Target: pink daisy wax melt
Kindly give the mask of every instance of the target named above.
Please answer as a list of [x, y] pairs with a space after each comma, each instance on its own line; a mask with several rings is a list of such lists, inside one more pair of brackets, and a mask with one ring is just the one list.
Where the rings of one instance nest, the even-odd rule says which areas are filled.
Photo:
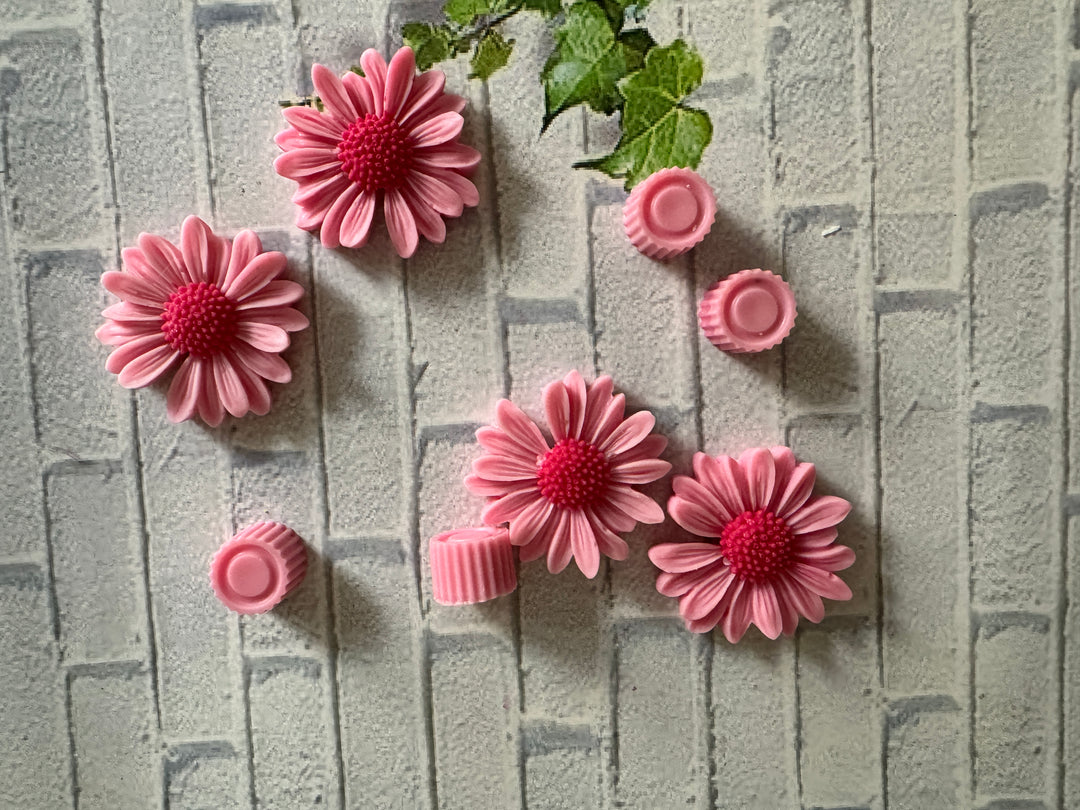
[[232, 242], [214, 234], [204, 221], [191, 215], [183, 223], [179, 248], [159, 236], [140, 234], [137, 246], [123, 249], [124, 270], [104, 273], [102, 286], [122, 300], [102, 312], [108, 321], [95, 332], [103, 343], [117, 347], [105, 365], [125, 388], [139, 388], [150, 384], [178, 365], [167, 393], [167, 417], [176, 423], [198, 415], [210, 426], [220, 425], [226, 411], [236, 417], [252, 412], [261, 416], [269, 411], [272, 397], [265, 381], [284, 383], [291, 379], [291, 370], [279, 354], [290, 345], [289, 333], [307, 328], [309, 320], [292, 306], [304, 295], [301, 285], [281, 278], [288, 262], [282, 252], [263, 252], [259, 238], [249, 230], [241, 231]]
[[668, 510], [673, 520], [688, 531], [714, 541], [666, 543], [651, 547], [649, 557], [662, 571], [655, 584], [660, 593], [679, 599], [679, 612], [691, 632], [707, 632], [719, 625], [729, 642], [738, 642], [752, 622], [769, 638], [794, 634], [800, 615], [817, 624], [824, 616], [823, 598], [848, 601], [853, 593], [834, 572], [849, 567], [856, 557], [850, 548], [836, 544], [837, 526], [852, 508], [846, 500], [832, 496], [813, 496], [815, 465], [797, 462], [791, 450], [785, 447], [747, 449], [738, 459], [697, 453], [693, 458], [694, 477], [675, 476]]
[[792, 330], [797, 313], [795, 299], [790, 287], [780, 276], [762, 269], [748, 269], [719, 280], [710, 287], [699, 304], [698, 317], [703, 332], [715, 346], [731, 353], [750, 353], [763, 351], [778, 345]]
[[219, 600], [229, 609], [242, 614], [264, 613], [275, 606], [300, 584], [307, 570], [307, 553], [302, 539], [286, 525], [273, 522], [259, 522], [248, 527], [221, 546], [212, 560], [210, 574], [211, 585]]
[[625, 205], [623, 215], [624, 227], [629, 239], [640, 252], [654, 259], [666, 259], [686, 252], [702, 241], [709, 231], [715, 218], [716, 202], [714, 192], [705, 180], [694, 171], [682, 167], [659, 170], [635, 186]]
[[458, 217], [466, 206], [476, 206], [479, 200], [477, 189], [467, 176], [481, 160], [478, 151], [459, 142], [465, 98], [444, 92], [445, 74], [435, 69], [416, 75], [414, 52], [407, 47], [398, 50], [388, 65], [377, 51], [369, 49], [360, 56], [364, 77], [350, 71], [340, 79], [320, 63], [312, 66], [312, 81], [323, 106], [323, 111], [302, 107], [289, 107], [282, 111], [290, 126], [275, 138], [283, 153], [275, 162], [276, 172], [300, 184], [292, 199], [298, 207], [297, 227], [318, 231], [325, 247], [359, 247], [368, 241], [376, 207], [381, 203], [387, 229], [397, 252], [404, 258], [415, 253], [420, 235], [435, 243], [444, 242], [446, 230], [443, 217]]
[[633, 488], [665, 476], [671, 464], [658, 458], [668, 443], [663, 436], [651, 434], [656, 419], [646, 410], [624, 417], [625, 396], [613, 394], [612, 378], [603, 375], [588, 385], [577, 371], [571, 371], [563, 380], [550, 383], [543, 393], [545, 416], [554, 441], [550, 443], [535, 423], [508, 399], [497, 402], [495, 426], [481, 428], [476, 436], [487, 453], [476, 461], [465, 485], [473, 492], [491, 499], [481, 516], [485, 524], [493, 526], [508, 524], [511, 544], [521, 547], [520, 558], [527, 562], [546, 555], [549, 570], [555, 574], [565, 569], [572, 559], [589, 579], [597, 575], [601, 555], [622, 561], [628, 554], [628, 546], [618, 533], [631, 531], [639, 522], [660, 523], [665, 517], [657, 502]]

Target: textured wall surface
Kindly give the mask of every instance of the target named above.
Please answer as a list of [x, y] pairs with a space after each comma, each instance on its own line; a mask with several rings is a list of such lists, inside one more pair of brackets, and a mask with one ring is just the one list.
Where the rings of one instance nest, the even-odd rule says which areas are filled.
[[[449, 85], [470, 97], [466, 138], [483, 151], [481, 207], [451, 224], [447, 243], [400, 262], [383, 234], [364, 252], [327, 251], [291, 225], [290, 184], [272, 173], [278, 99], [304, 92], [313, 59], [343, 71], [366, 46], [389, 47], [401, 22], [433, 10], [378, 0], [277, 0], [265, 3], [122, 0], [0, 0], [0, 405], [0, 808], [15, 810], [306, 808], [629, 809], [1033, 810], [1080, 807], [1080, 376], [1069, 335], [1080, 335], [1075, 167], [1080, 51], [1072, 0], [655, 0], [648, 22], [659, 40], [685, 35], [705, 54], [708, 75], [698, 98], [717, 128], [700, 170], [717, 188], [723, 211], [709, 239], [689, 257], [664, 266], [638, 256], [621, 233], [619, 184], [568, 166], [611, 145], [614, 128], [604, 119], [570, 113], [538, 140], [542, 101], [537, 75], [551, 41], [542, 24], [514, 20], [515, 59], [484, 87], [453, 65]], [[440, 529], [477, 521], [480, 504], [459, 485], [477, 450], [472, 435], [504, 394], [536, 412], [542, 383], [571, 368], [612, 374], [633, 405], [655, 410], [678, 472], [698, 447], [717, 453], [784, 441], [818, 465], [824, 487], [856, 504], [840, 536], [858, 551], [852, 602], [831, 606], [826, 621], [773, 644], [753, 630], [741, 645], [689, 634], [653, 587], [647, 545], [678, 533], [671, 525], [637, 530], [628, 562], [603, 567], [596, 581], [525, 565], [517, 594], [481, 607], [446, 610], [431, 602], [425, 540]], [[106, 350], [91, 337], [106, 299], [97, 279], [143, 229], [175, 237], [184, 215], [197, 212], [226, 233], [250, 226], [289, 255], [313, 323], [287, 355], [298, 372], [268, 417], [227, 422], [218, 430], [166, 422], [162, 388], [125, 393], [103, 369]], [[261, 517], [287, 521], [311, 542], [314, 564], [301, 591], [271, 615], [242, 620], [220, 608], [205, 581], [209, 555], [236, 528]], [[757, 265], [782, 271], [800, 298], [799, 324], [782, 349], [746, 359], [722, 355], [698, 336], [696, 298], [718, 275]]]

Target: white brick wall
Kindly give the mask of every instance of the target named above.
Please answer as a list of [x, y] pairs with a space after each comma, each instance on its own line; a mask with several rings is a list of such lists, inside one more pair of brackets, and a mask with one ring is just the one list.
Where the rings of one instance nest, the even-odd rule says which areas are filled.
[[[716, 128], [700, 169], [717, 189], [721, 213], [709, 239], [691, 255], [663, 266], [638, 256], [620, 232], [621, 188], [568, 165], [611, 144], [612, 126], [593, 114], [564, 114], [541, 139], [539, 71], [550, 39], [538, 21], [514, 20], [515, 59], [485, 86], [467, 82], [464, 63], [449, 69], [449, 86], [470, 98], [465, 137], [486, 155], [476, 177], [482, 204], [450, 225], [446, 244], [401, 262], [381, 234], [363, 252], [327, 251], [291, 226], [290, 185], [272, 172], [278, 99], [307, 92], [312, 60], [345, 69], [365, 47], [397, 44], [400, 21], [432, 13], [435, 2], [300, 0], [260, 3], [0, 0], [0, 313], [0, 429], [6, 441], [0, 472], [0, 808], [327, 808], [584, 810], [588, 808], [774, 810], [1024, 810], [1080, 807], [1080, 355], [1070, 343], [1080, 331], [1076, 164], [1080, 64], [1074, 0], [654, 0], [648, 21], [657, 38], [689, 37], [707, 62], [699, 99]], [[477, 451], [471, 435], [505, 393], [538, 416], [542, 384], [570, 369], [613, 374], [633, 407], [654, 409], [678, 473], [698, 447], [714, 454], [785, 441], [819, 466], [821, 485], [856, 504], [842, 535], [860, 556], [847, 576], [856, 596], [791, 642], [690, 636], [654, 588], [647, 545], [683, 534], [670, 525], [637, 529], [628, 561], [604, 566], [597, 580], [525, 566], [517, 594], [489, 605], [449, 610], [430, 599], [425, 540], [440, 529], [477, 520], [481, 504], [459, 485]], [[217, 430], [166, 422], [160, 386], [129, 395], [113, 383], [93, 335], [105, 297], [96, 278], [143, 229], [174, 237], [189, 212], [228, 232], [256, 227], [267, 246], [287, 253], [313, 323], [288, 352], [297, 374], [268, 417], [228, 422]], [[262, 518], [290, 522], [314, 550], [302, 590], [269, 617], [237, 619], [215, 602], [204, 573], [213, 549], [237, 527]], [[800, 301], [796, 330], [782, 348], [762, 356], [725, 356], [698, 334], [696, 299], [720, 275], [758, 265], [784, 273]]]

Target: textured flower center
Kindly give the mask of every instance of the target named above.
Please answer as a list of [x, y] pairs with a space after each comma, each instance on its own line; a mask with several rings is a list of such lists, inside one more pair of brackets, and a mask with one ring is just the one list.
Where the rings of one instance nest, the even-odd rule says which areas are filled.
[[767, 581], [788, 567], [791, 557], [792, 533], [783, 520], [764, 510], [743, 512], [724, 527], [719, 544], [723, 555], [734, 575], [755, 582]]
[[191, 354], [201, 358], [208, 358], [218, 354], [230, 345], [236, 332], [235, 305], [217, 286], [202, 282], [187, 285], [176, 290], [165, 303], [161, 328], [169, 344], [178, 351]]
[[603, 494], [609, 484], [610, 466], [605, 455], [592, 444], [576, 438], [566, 438], [559, 441], [542, 459], [537, 474], [538, 485], [542, 495], [557, 506], [565, 508], [579, 508], [591, 505]]
[[337, 156], [342, 165], [342, 169], [352, 182], [368, 192], [397, 189], [403, 184], [412, 169], [413, 157], [413, 147], [405, 130], [389, 115], [368, 114], [356, 120], [345, 130], [337, 147]]

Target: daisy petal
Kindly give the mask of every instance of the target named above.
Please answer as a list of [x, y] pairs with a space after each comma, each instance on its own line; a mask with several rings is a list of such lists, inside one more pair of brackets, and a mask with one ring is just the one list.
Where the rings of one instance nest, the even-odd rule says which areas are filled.
[[168, 278], [161, 272], [151, 265], [144, 253], [139, 248], [127, 247], [122, 250], [122, 259], [125, 270], [129, 273], [142, 281], [162, 301], [167, 300], [179, 286], [183, 286], [184, 282], [181, 278], [178, 283]]
[[205, 423], [211, 427], [217, 427], [224, 420], [225, 410], [216, 384], [211, 361], [206, 362], [201, 376], [203, 385], [198, 400], [198, 413]]
[[562, 381], [568, 394], [569, 404], [568, 435], [577, 438], [581, 438], [582, 434], [588, 398], [587, 387], [580, 373], [576, 370], [571, 370]]
[[165, 303], [146, 282], [131, 274], [117, 271], [107, 271], [102, 276], [101, 281], [106, 290], [120, 298], [126, 302], [147, 307], [155, 308], [160, 311]]
[[464, 204], [462, 198], [451, 186], [427, 173], [415, 171], [410, 174], [408, 181], [408, 187], [414, 196], [427, 202], [436, 212], [445, 216], [454, 217], [460, 216], [464, 209]]
[[754, 448], [743, 453], [738, 460], [747, 482], [750, 509], [755, 511], [766, 507], [772, 499], [775, 481], [775, 463], [771, 452], [764, 448]]
[[598, 521], [602, 522], [606, 527], [616, 533], [632, 531], [636, 526], [638, 521], [614, 505], [601, 500], [592, 507], [592, 511]]
[[267, 324], [279, 327], [289, 332], [296, 332], [305, 329], [310, 325], [307, 317], [299, 311], [290, 307], [273, 307], [267, 308], [243, 310], [242, 318], [238, 323], [250, 322]]
[[589, 520], [601, 554], [615, 560], [625, 560], [629, 553], [629, 547], [625, 540], [614, 533], [590, 510], [586, 510], [586, 514]]
[[239, 303], [236, 308], [238, 312], [248, 310], [263, 308], [285, 306], [293, 304], [303, 296], [304, 288], [296, 282], [278, 279], [272, 282], [258, 292]]
[[625, 410], [625, 395], [617, 394], [610, 399], [597, 419], [589, 441], [594, 444], [600, 444], [609, 439], [612, 433], [623, 421]]
[[664, 543], [656, 545], [649, 549], [648, 556], [653, 563], [663, 571], [670, 573], [681, 573], [693, 571], [720, 561], [722, 557], [719, 545], [711, 543], [686, 542], [682, 543]]
[[286, 383], [290, 381], [292, 376], [291, 370], [287, 363], [278, 354], [263, 351], [255, 348], [240, 340], [232, 345], [232, 352], [237, 360], [258, 375], [273, 382]]
[[411, 90], [408, 99], [397, 116], [398, 123], [404, 125], [413, 117], [426, 111], [427, 107], [441, 95], [445, 86], [445, 74], [439, 70], [429, 70], [413, 78]]
[[389, 62], [384, 90], [384, 105], [385, 113], [397, 119], [399, 113], [408, 99], [413, 83], [413, 79], [416, 69], [415, 58], [412, 49], [408, 47], [402, 47], [394, 55]]
[[195, 216], [188, 216], [183, 223], [181, 230], [181, 250], [188, 273], [194, 282], [216, 283], [215, 279], [218, 260], [215, 238], [206, 222]]
[[465, 477], [464, 483], [469, 492], [481, 496], [498, 498], [511, 493], [535, 488], [535, 482], [516, 482], [492, 481], [470, 474]]
[[116, 321], [134, 323], [151, 323], [159, 327], [161, 322], [162, 310], [160, 306], [152, 307], [135, 304], [125, 301], [121, 301], [107, 307], [102, 313], [105, 318]]
[[[776, 474], [773, 496], [774, 501], [779, 498], [791, 474], [797, 466], [797, 462], [793, 452], [785, 446], [773, 446], [768, 449], [773, 457]], [[775, 505], [770, 505], [768, 508], [775, 513]]]
[[333, 149], [319, 147], [302, 147], [292, 149], [278, 156], [274, 162], [274, 169], [280, 175], [289, 179], [296, 180], [311, 175], [330, 170], [340, 170], [341, 163]]
[[369, 238], [376, 202], [376, 194], [361, 191], [351, 203], [342, 220], [340, 228], [340, 241], [343, 246], [353, 248], [363, 246]]
[[747, 487], [740, 467], [735, 460], [727, 456], [714, 458], [702, 453], [695, 453], [693, 460], [693, 467], [698, 480], [711, 490], [727, 513], [724, 517], [725, 521], [730, 521], [747, 509]]
[[140, 354], [125, 365], [118, 376], [118, 381], [121, 386], [131, 389], [143, 387], [153, 382], [171, 367], [180, 355], [175, 349], [168, 345], [162, 345]]
[[786, 520], [787, 525], [794, 533], [799, 534], [807, 533], [837, 525], [848, 515], [851, 509], [851, 503], [841, 498], [833, 496], [820, 496], [809, 501]]
[[375, 113], [376, 106], [371, 87], [366, 78], [360, 76], [351, 70], [343, 76], [341, 80], [344, 88], [360, 117]]
[[553, 437], [556, 442], [566, 439], [569, 435], [570, 405], [569, 395], [565, 386], [562, 381], [554, 381], [545, 386], [542, 396], [546, 420]]
[[552, 503], [541, 497], [537, 497], [518, 514], [510, 523], [510, 541], [513, 546], [525, 546], [531, 543], [542, 530], [551, 518], [554, 508]]
[[599, 549], [593, 530], [584, 513], [580, 510], [568, 511], [569, 517], [569, 531], [571, 550], [579, 569], [588, 579], [594, 579], [598, 572], [600, 559]]
[[[434, 168], [424, 168], [424, 174], [446, 185], [459, 197], [464, 206], [469, 207], [477, 206], [479, 199], [479, 192], [471, 180], [454, 170]], [[419, 171], [413, 173], [418, 176]]]
[[840, 545], [833, 545], [824, 548], [806, 549], [795, 549], [794, 559], [805, 564], [819, 568], [825, 571], [832, 572], [848, 568], [855, 562], [856, 556], [851, 548]]
[[550, 545], [548, 549], [547, 561], [548, 569], [551, 573], [560, 573], [567, 567], [573, 555], [573, 549], [571, 543], [569, 525], [569, 512], [563, 509], [558, 516], [558, 522], [554, 528]]
[[228, 294], [233, 285], [235, 280], [241, 273], [262, 251], [261, 241], [253, 231], [245, 229], [239, 232], [234, 238], [229, 264], [222, 285], [222, 291]]
[[718, 574], [714, 574], [686, 593], [680, 600], [679, 611], [685, 620], [700, 620], [708, 615], [726, 595], [735, 582], [735, 578], [728, 569], [722, 569]]
[[524, 564], [547, 556], [554, 533], [554, 529], [558, 524], [558, 516], [553, 516], [530, 543], [520, 547], [518, 552], [519, 560]]
[[462, 130], [464, 121], [463, 117], [457, 112], [447, 112], [422, 122], [413, 128], [410, 134], [414, 146], [419, 149], [437, 146], [450, 142], [459, 136]]
[[513, 492], [488, 504], [481, 513], [481, 519], [485, 525], [494, 526], [514, 521], [522, 511], [540, 496], [534, 487], [526, 490]]
[[608, 503], [640, 522], [648, 524], [655, 524], [663, 522], [664, 518], [663, 511], [657, 502], [643, 494], [624, 485], [613, 485], [607, 490], [606, 497]]
[[795, 561], [790, 568], [790, 574], [792, 578], [814, 593], [822, 597], [838, 601], [846, 601], [852, 599], [852, 593], [849, 587], [835, 574], [807, 565]]
[[255, 414], [261, 416], [269, 412], [272, 402], [272, 398], [268, 387], [263, 379], [245, 366], [238, 364], [233, 367], [240, 378], [247, 396], [250, 411]]
[[351, 183], [347, 176], [338, 171], [300, 178], [298, 188], [291, 199], [296, 205], [322, 212], [323, 217], [337, 198], [348, 189]]
[[406, 187], [402, 190], [402, 194], [415, 219], [418, 233], [434, 244], [440, 244], [444, 242], [446, 237], [446, 225], [442, 218], [429, 204]]
[[716, 513], [711, 511], [699, 502], [676, 495], [669, 499], [668, 506], [668, 511], [673, 520], [680, 526], [693, 534], [704, 537], [720, 537], [726, 524], [717, 517]]
[[153, 234], [141, 233], [138, 237], [137, 242], [140, 249], [149, 263], [154, 268], [175, 287], [184, 286], [191, 281], [185, 268], [182, 253], [176, 246], [162, 237]]
[[325, 115], [314, 109], [302, 106], [294, 106], [282, 109], [283, 115], [291, 126], [310, 137], [326, 141], [335, 146], [340, 141], [343, 134], [343, 130], [330, 115]]
[[320, 241], [325, 248], [337, 248], [341, 243], [341, 229], [344, 218], [356, 197], [360, 192], [357, 186], [349, 186], [334, 202], [326, 213], [320, 226]]
[[640, 411], [627, 418], [601, 443], [600, 448], [603, 452], [613, 456], [627, 451], [635, 446], [650, 433], [655, 425], [655, 418], [649, 411]]
[[285, 255], [276, 251], [270, 251], [259, 255], [247, 263], [244, 267], [234, 278], [232, 282], [223, 292], [231, 299], [238, 302], [245, 300], [266, 287], [270, 283], [276, 279], [286, 268], [287, 260]]
[[384, 109], [384, 94], [383, 89], [386, 83], [387, 71], [387, 65], [380, 53], [374, 49], [369, 48], [363, 52], [360, 58], [360, 63], [372, 93], [372, 100], [374, 107], [374, 114], [382, 116]]
[[204, 361], [189, 355], [182, 363], [171, 381], [166, 398], [167, 408], [167, 417], [171, 423], [179, 423], [190, 419], [195, 414], [202, 385], [201, 375], [206, 372]]
[[316, 92], [326, 109], [344, 122], [350, 122], [360, 117], [357, 111], [354, 107], [339, 78], [325, 66], [317, 63], [312, 66], [311, 78]]
[[218, 355], [213, 358], [212, 365], [212, 371], [217, 389], [223, 404], [228, 412], [236, 417], [243, 417], [248, 411], [248, 398], [242, 382], [232, 363], [222, 355]]
[[515, 405], [508, 400], [502, 399], [496, 405], [496, 414], [495, 423], [501, 429], [525, 451], [530, 453], [538, 458], [548, 452], [549, 448], [547, 443], [536, 424]]
[[468, 171], [478, 165], [481, 159], [480, 152], [462, 143], [447, 143], [434, 147], [419, 149], [414, 153], [415, 165], [426, 170], [433, 169], [454, 169], [460, 171]]
[[706, 567], [706, 568], [684, 573], [675, 573], [663, 572], [657, 576], [656, 587], [660, 594], [675, 598], [679, 598], [717, 573], [714, 567]]
[[95, 331], [95, 337], [105, 345], [121, 345], [133, 339], [145, 337], [155, 334], [160, 333], [160, 323], [135, 321], [131, 322], [118, 322], [109, 320]]
[[791, 603], [801, 616], [816, 624], [823, 620], [825, 611], [822, 599], [789, 576], [777, 580], [776, 586], [780, 592], [780, 597]]
[[765, 582], [752, 586], [750, 596], [750, 608], [753, 622], [767, 638], [775, 639], [779, 636], [783, 628], [783, 620], [777, 595], [771, 584]]
[[130, 363], [141, 355], [145, 353], [167, 345], [165, 337], [160, 331], [145, 336], [132, 339], [126, 342], [110, 354], [106, 361], [106, 368], [110, 373], [118, 374]]
[[710, 522], [722, 525], [730, 521], [727, 509], [711, 490], [694, 478], [682, 475], [676, 475], [672, 481], [672, 487], [674, 494], [687, 501], [697, 504], [712, 516]]
[[490, 481], [512, 481], [535, 480], [537, 475], [537, 465], [525, 462], [518, 458], [491, 454], [487, 454], [477, 459], [473, 464], [473, 469], [476, 474]]
[[646, 484], [660, 479], [670, 471], [671, 467], [670, 463], [662, 460], [653, 458], [616, 464], [613, 464], [610, 473], [612, 481], [629, 484]]
[[721, 622], [721, 629], [726, 639], [731, 643], [737, 643], [742, 638], [749, 626], [751, 620], [750, 595], [747, 591], [743, 581], [739, 581], [734, 587], [741, 590], [732, 596], [729, 608]]
[[401, 258], [409, 258], [414, 254], [418, 244], [418, 233], [415, 218], [403, 196], [397, 189], [385, 193], [384, 204], [384, 216], [389, 233], [396, 250]]
[[257, 349], [267, 352], [281, 352], [289, 346], [290, 340], [288, 333], [279, 327], [270, 324], [246, 321], [238, 324], [236, 328], [236, 337]]
[[[524, 462], [536, 465], [538, 460], [536, 452], [524, 447], [500, 429], [495, 427], [489, 427], [485, 426], [476, 431], [477, 442], [486, 450], [495, 454], [510, 456]], [[546, 452], [546, 446], [540, 453]]]
[[587, 388], [585, 407], [581, 438], [593, 444], [597, 443], [595, 437], [595, 430], [604, 411], [611, 400], [613, 391], [613, 382], [610, 375], [602, 375], [594, 380]]
[[835, 526], [803, 534], [796, 534], [794, 540], [794, 547], [796, 551], [801, 551], [805, 549], [813, 549], [825, 547], [833, 543], [837, 539], [838, 533], [838, 529]]
[[667, 438], [658, 434], [650, 434], [637, 445], [626, 452], [611, 458], [612, 462], [616, 464], [630, 463], [637, 460], [656, 458], [662, 454], [667, 446]]
[[815, 466], [810, 463], [802, 463], [797, 466], [790, 475], [786, 486], [775, 502], [774, 513], [782, 519], [786, 520], [807, 501], [812, 493], [816, 478]]

